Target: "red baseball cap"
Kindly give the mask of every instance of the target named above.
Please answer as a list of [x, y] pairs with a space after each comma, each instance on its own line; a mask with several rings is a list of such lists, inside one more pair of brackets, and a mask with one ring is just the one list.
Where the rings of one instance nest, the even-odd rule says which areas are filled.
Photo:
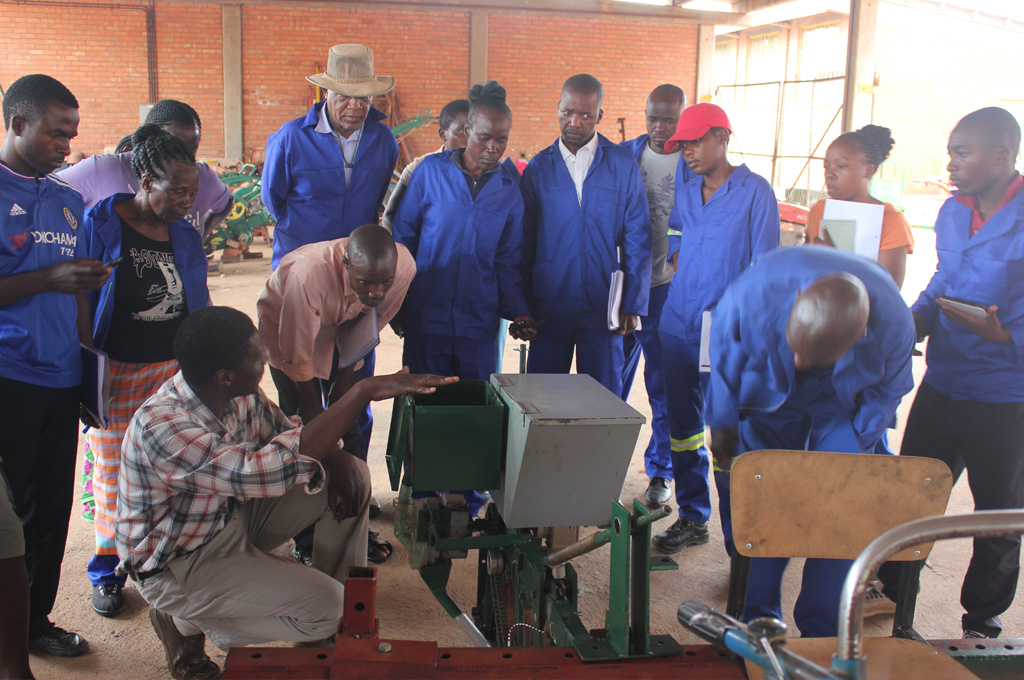
[[731, 124], [724, 110], [719, 106], [709, 103], [699, 103], [685, 109], [680, 116], [675, 134], [665, 143], [665, 151], [670, 152], [675, 150], [679, 142], [696, 140], [701, 138], [710, 130], [717, 127], [724, 128], [732, 132]]

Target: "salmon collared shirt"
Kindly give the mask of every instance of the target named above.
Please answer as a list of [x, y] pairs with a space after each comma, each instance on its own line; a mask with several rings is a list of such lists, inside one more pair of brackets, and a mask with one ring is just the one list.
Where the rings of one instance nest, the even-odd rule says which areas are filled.
[[[340, 341], [340, 326], [371, 309], [361, 303], [349, 284], [344, 264], [347, 238], [305, 245], [284, 256], [268, 282], [257, 303], [261, 340], [268, 351], [270, 365], [279, 369], [295, 382], [307, 382], [315, 377], [326, 379], [331, 373], [335, 348]], [[399, 243], [395, 275], [392, 284], [378, 310], [379, 325], [383, 327], [399, 312], [416, 270], [415, 261], [407, 249]]]

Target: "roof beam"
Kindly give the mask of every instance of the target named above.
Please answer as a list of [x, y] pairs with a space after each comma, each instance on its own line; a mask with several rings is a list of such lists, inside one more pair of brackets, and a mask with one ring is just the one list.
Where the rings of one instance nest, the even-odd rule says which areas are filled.
[[[368, 9], [386, 7], [436, 9], [458, 11], [487, 11], [495, 13], [518, 11], [559, 16], [612, 16], [645, 18], [685, 23], [739, 26], [750, 26], [750, 19], [742, 13], [693, 10], [677, 7], [605, 0], [209, 0], [218, 4], [275, 5], [322, 7], [350, 6]], [[196, 0], [159, 0], [163, 2], [185, 2], [192, 3]]]

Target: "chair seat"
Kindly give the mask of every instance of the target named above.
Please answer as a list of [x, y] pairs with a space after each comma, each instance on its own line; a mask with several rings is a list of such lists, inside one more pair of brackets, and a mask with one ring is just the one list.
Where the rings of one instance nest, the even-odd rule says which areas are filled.
[[[867, 668], [867, 677], [871, 680], [934, 680], [940, 678], [944, 680], [979, 680], [977, 676], [947, 654], [922, 643], [911, 640], [879, 637], [863, 639]], [[787, 640], [785, 648], [825, 668], [829, 668], [837, 648], [837, 638], [795, 638]], [[764, 677], [759, 666], [747, 662], [747, 671], [751, 680], [760, 680]]]

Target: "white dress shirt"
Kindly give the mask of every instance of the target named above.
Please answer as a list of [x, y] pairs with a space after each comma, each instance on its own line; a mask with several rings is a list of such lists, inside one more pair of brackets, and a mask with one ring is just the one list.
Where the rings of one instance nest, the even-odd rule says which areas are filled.
[[320, 110], [318, 125], [314, 128], [317, 133], [332, 134], [339, 145], [346, 163], [345, 164], [344, 171], [347, 185], [350, 179], [352, 168], [348, 166], [354, 163], [363, 127], [362, 125], [347, 138], [343, 136], [333, 129], [328, 118], [326, 103]]
[[567, 168], [574, 182], [578, 199], [581, 205], [583, 184], [594, 158], [598, 144], [598, 136], [596, 132], [589, 141], [574, 154], [566, 147], [563, 141], [559, 138], [559, 147]]

